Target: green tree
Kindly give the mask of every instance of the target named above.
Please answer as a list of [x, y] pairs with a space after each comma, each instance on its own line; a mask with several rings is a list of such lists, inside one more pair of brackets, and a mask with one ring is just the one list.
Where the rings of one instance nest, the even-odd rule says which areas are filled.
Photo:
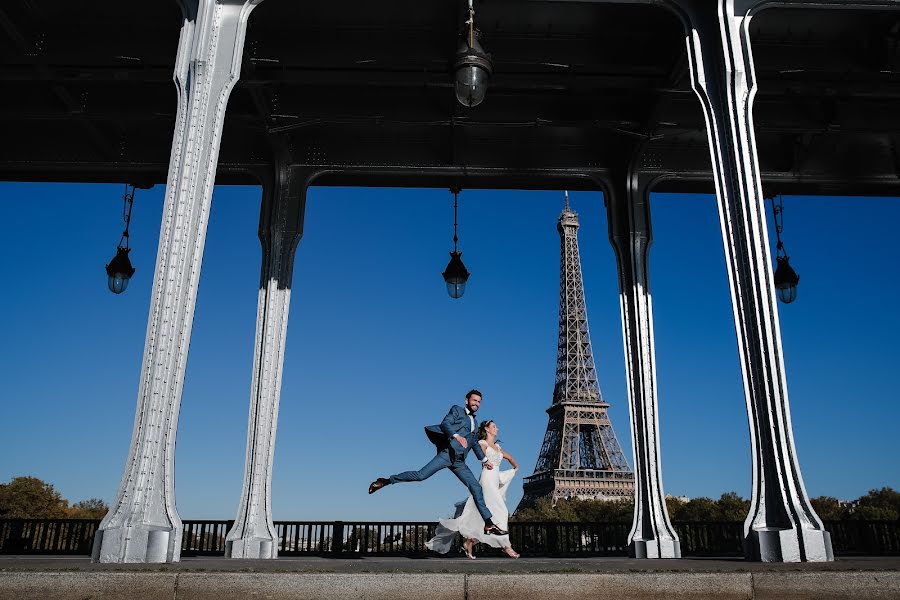
[[578, 513], [576, 505], [577, 501], [567, 499], [563, 499], [558, 501], [556, 506], [554, 507], [555, 517], [553, 520], [557, 521], [572, 522], [577, 522], [579, 519]]
[[686, 521], [691, 522], [714, 521], [718, 520], [719, 512], [718, 507], [715, 501], [707, 497], [700, 497], [692, 499], [676, 508], [676, 513], [669, 516], [674, 521]]
[[633, 520], [634, 509], [634, 505], [631, 500], [625, 501], [610, 501], [595, 500], [591, 501], [575, 501], [573, 508], [577, 516], [577, 520], [583, 522], [596, 522], [629, 523]]
[[856, 519], [887, 520], [896, 520], [900, 515], [900, 493], [889, 487], [882, 487], [884, 488], [870, 490], [867, 495], [862, 497], [857, 500], [856, 507], [851, 513], [850, 518]]
[[67, 514], [68, 518], [83, 519], [101, 519], [106, 515], [109, 510], [109, 506], [101, 499], [97, 498], [92, 498], [77, 502], [68, 509]]
[[750, 508], [750, 501], [741, 497], [734, 491], [723, 493], [717, 501], [707, 497], [700, 497], [691, 499], [686, 502], [670, 497], [666, 499], [670, 517], [674, 521], [694, 522], [713, 521], [742, 522], [746, 517]]
[[560, 500], [554, 505], [550, 498], [541, 498], [536, 502], [535, 506], [517, 510], [512, 520], [520, 522], [565, 521], [576, 521], [577, 517], [568, 500]]
[[[595, 500], [561, 499], [554, 504], [547, 497], [538, 501], [535, 506], [517, 511], [513, 521], [524, 522], [546, 521], [551, 522], [606, 522], [631, 523], [634, 505], [630, 500], [622, 502]], [[858, 499], [852, 509], [848, 509], [836, 498], [823, 496], [811, 500], [813, 507], [823, 520], [897, 520], [900, 516], [900, 493], [889, 487], [870, 490], [868, 494]], [[717, 501], [703, 496], [686, 501], [670, 496], [665, 499], [671, 521], [692, 522], [714, 521], [743, 522], [750, 510], [750, 501], [733, 492], [726, 492]]]
[[731, 522], [742, 522], [748, 515], [750, 508], [750, 501], [741, 497], [737, 493], [732, 491], [723, 494], [716, 502], [718, 513], [716, 520]]
[[841, 520], [845, 517], [846, 509], [837, 498], [825, 496], [813, 498], [810, 501], [814, 509], [821, 519], [826, 521], [837, 520]]
[[667, 495], [665, 498], [666, 507], [670, 520], [677, 520], [676, 515], [680, 514], [681, 507], [688, 501], [678, 497]]
[[67, 516], [68, 503], [52, 485], [34, 477], [13, 477], [8, 484], [0, 484], [0, 516], [7, 518], [63, 518]]
[[849, 520], [878, 520], [893, 521], [898, 519], [898, 512], [890, 508], [864, 505], [855, 507], [849, 515]]
[[573, 499], [559, 499], [554, 506], [550, 498], [541, 498], [533, 507], [517, 510], [512, 520], [518, 522], [605, 522], [630, 523], [633, 517], [634, 507], [632, 501], [587, 500]]

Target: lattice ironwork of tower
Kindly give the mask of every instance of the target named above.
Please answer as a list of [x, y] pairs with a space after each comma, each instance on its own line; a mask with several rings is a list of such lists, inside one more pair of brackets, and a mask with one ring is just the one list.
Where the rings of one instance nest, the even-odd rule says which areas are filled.
[[532, 506], [539, 498], [550, 497], [555, 501], [560, 498], [603, 499], [614, 500], [631, 498], [634, 492], [634, 477], [621, 448], [608, 415], [608, 404], [602, 400], [590, 340], [577, 236], [579, 225], [577, 214], [570, 209], [567, 194], [565, 207], [559, 218], [557, 227], [561, 240], [561, 269], [558, 349], [555, 382], [552, 404], [548, 409], [549, 421], [534, 473], [524, 480], [524, 495], [520, 507]]

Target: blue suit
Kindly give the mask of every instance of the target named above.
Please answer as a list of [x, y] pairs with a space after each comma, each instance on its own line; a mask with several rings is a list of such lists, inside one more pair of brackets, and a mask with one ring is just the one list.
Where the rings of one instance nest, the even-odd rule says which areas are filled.
[[[489, 521], [492, 515], [485, 504], [482, 489], [474, 475], [465, 463], [465, 459], [470, 449], [474, 451], [476, 457], [483, 461], [485, 457], [484, 451], [478, 443], [476, 432], [472, 425], [474, 416], [471, 420], [464, 407], [454, 405], [440, 424], [425, 427], [426, 434], [430, 441], [436, 445], [437, 453], [433, 459], [418, 471], [409, 471], [390, 476], [390, 483], [423, 481], [444, 468], [449, 468], [458, 479], [467, 487], [473, 498], [477, 509], [485, 521]], [[454, 438], [456, 434], [467, 440], [466, 449]]]

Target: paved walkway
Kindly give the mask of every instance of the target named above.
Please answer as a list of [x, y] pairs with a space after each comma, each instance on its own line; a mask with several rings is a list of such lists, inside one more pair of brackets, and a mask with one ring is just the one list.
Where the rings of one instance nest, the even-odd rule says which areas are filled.
[[765, 564], [726, 559], [640, 560], [624, 558], [526, 558], [515, 560], [507, 558], [383, 558], [331, 559], [314, 557], [271, 560], [239, 560], [219, 558], [189, 558], [177, 564], [125, 565], [93, 565], [85, 557], [0, 557], [0, 600], [237, 600], [250, 599], [285, 600], [553, 600], [900, 600], [900, 557], [841, 559], [831, 563]]
[[811, 572], [834, 571], [900, 571], [900, 557], [865, 557], [841, 558], [829, 563], [765, 563], [749, 562], [739, 558], [690, 558], [674, 560], [648, 560], [614, 557], [580, 558], [533, 558], [481, 557], [476, 560], [467, 559], [463, 556], [411, 558], [401, 557], [375, 557], [334, 559], [318, 557], [282, 557], [275, 560], [228, 559], [219, 557], [185, 558], [177, 564], [92, 564], [87, 557], [56, 557], [44, 556], [0, 556], [0, 571], [49, 571], [139, 571], [143, 570], [183, 572], [202, 571], [243, 572], [378, 573], [555, 573], [706, 572], [736, 573], [745, 572], [791, 571]]

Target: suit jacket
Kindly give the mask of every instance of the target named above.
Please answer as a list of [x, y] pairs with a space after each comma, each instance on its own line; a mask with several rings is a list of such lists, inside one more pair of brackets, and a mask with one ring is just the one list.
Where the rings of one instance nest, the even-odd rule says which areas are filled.
[[[450, 408], [448, 413], [440, 424], [425, 427], [426, 434], [430, 441], [435, 444], [439, 452], [448, 448], [464, 461], [468, 451], [473, 450], [477, 458], [482, 462], [486, 456], [477, 439], [477, 421], [475, 430], [473, 431], [470, 418], [463, 406], [455, 405]], [[466, 439], [468, 446], [464, 449], [453, 436], [458, 435]]]

